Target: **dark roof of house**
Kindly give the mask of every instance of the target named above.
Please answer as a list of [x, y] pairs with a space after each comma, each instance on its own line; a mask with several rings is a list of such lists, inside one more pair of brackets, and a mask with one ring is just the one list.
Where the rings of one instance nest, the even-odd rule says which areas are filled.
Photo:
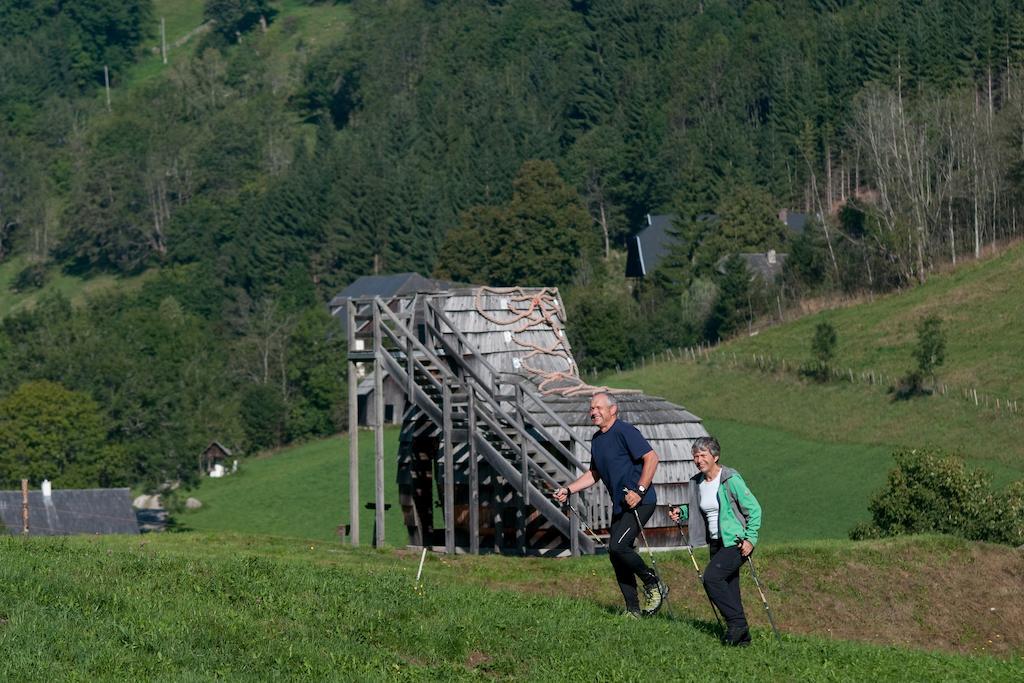
[[204, 451], [204, 454], [209, 453], [210, 451], [215, 449], [220, 451], [224, 454], [228, 456], [232, 455], [232, 451], [217, 441], [212, 441], [207, 447]]
[[[651, 275], [669, 252], [676, 237], [671, 231], [672, 226], [677, 217], [676, 214], [648, 215], [646, 225], [639, 231], [627, 239], [626, 277], [645, 277]], [[793, 234], [803, 234], [810, 214], [783, 209], [779, 213], [779, 218]], [[717, 215], [708, 213], [697, 217], [697, 221], [712, 221], [718, 219]], [[766, 258], [765, 263], [757, 265], [754, 269], [761, 274], [768, 273]], [[766, 279], [773, 280], [774, 276]], [[750, 254], [752, 258], [757, 254]]]
[[676, 218], [675, 214], [652, 215], [648, 213], [646, 226], [627, 240], [627, 254], [626, 277], [644, 277], [650, 275], [669, 251], [675, 238], [670, 232], [673, 222]]
[[350, 284], [329, 302], [330, 313], [339, 319], [343, 330], [347, 329], [348, 317], [346, 313], [347, 303], [350, 299], [367, 299], [379, 296], [385, 299], [422, 292], [434, 292], [449, 291], [466, 285], [449, 281], [427, 278], [414, 271], [388, 275], [362, 276]]
[[[742, 253], [738, 254], [744, 262], [752, 280], [758, 276], [768, 283], [774, 283], [777, 277], [782, 273], [787, 254], [775, 252], [771, 250], [767, 253]], [[731, 257], [725, 256], [718, 261], [717, 266], [718, 272], [725, 273], [725, 262]]]
[[440, 291], [446, 291], [453, 288], [456, 284], [446, 281], [427, 278], [415, 272], [408, 272], [395, 274], [363, 276], [354, 281], [331, 300], [330, 304], [332, 312], [339, 307], [344, 307], [348, 299], [368, 298], [377, 296], [386, 297], [397, 296], [419, 292]]
[[[29, 491], [29, 535], [121, 534], [139, 534], [139, 529], [128, 488], [111, 489], [54, 489], [49, 497], [45, 497], [41, 491]], [[20, 534], [22, 530], [22, 491], [0, 491], [0, 523], [10, 534]]]
[[779, 216], [781, 221], [793, 232], [800, 235], [804, 232], [809, 216], [807, 213], [785, 210], [781, 210]]

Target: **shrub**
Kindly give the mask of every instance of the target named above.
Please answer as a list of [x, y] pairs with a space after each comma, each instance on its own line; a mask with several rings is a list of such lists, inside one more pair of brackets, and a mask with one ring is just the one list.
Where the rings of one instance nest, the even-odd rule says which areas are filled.
[[48, 277], [48, 271], [44, 263], [34, 263], [19, 271], [11, 284], [12, 290], [19, 293], [40, 289], [45, 285]]
[[925, 387], [925, 381], [930, 380], [934, 385], [936, 369], [944, 363], [945, 357], [945, 335], [941, 326], [941, 319], [935, 315], [931, 315], [921, 321], [917, 329], [917, 343], [912, 353], [917, 365], [916, 369], [909, 371], [891, 391], [895, 394], [895, 399], [907, 399], [920, 395], [926, 395], [931, 393], [931, 389]]
[[812, 360], [807, 364], [801, 367], [800, 374], [820, 382], [828, 382], [831, 372], [831, 363], [834, 358], [837, 341], [837, 334], [833, 325], [826, 321], [822, 321], [816, 326], [814, 335], [811, 344]]
[[1003, 493], [993, 492], [989, 475], [982, 471], [967, 468], [962, 460], [930, 451], [902, 450], [893, 454], [897, 467], [889, 472], [887, 486], [874, 496], [869, 506], [873, 522], [858, 525], [849, 534], [855, 540], [916, 533], [945, 533], [969, 539], [1014, 544], [1024, 540], [1024, 482], [1016, 482]]

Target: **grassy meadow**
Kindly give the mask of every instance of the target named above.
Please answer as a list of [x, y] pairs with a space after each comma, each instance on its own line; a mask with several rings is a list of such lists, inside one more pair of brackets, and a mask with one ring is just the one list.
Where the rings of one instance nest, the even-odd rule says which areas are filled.
[[[307, 0], [279, 0], [270, 6], [278, 13], [272, 18], [263, 41], [256, 33], [246, 36], [247, 41], [260, 41], [260, 48], [272, 54], [272, 69], [267, 72], [267, 77], [283, 83], [285, 79], [295, 78], [294, 63], [303, 59], [310, 49], [326, 44], [335, 39], [344, 31], [351, 17], [351, 10], [343, 3], [312, 3]], [[203, 23], [203, 2], [199, 0], [154, 0], [153, 26], [143, 54], [117, 87], [124, 85], [130, 88], [158, 76], [171, 66], [194, 54], [202, 33], [195, 32]], [[160, 49], [160, 17], [165, 19], [165, 27], [168, 50], [168, 64], [164, 66]]]
[[[698, 609], [703, 597], [677, 583], [681, 600], [663, 617], [636, 622], [622, 618], [612, 605], [576, 594], [590, 585], [611, 583], [604, 558], [585, 558], [579, 562], [527, 561], [498, 557], [431, 557], [421, 587], [414, 584], [417, 554], [341, 548], [332, 545], [227, 535], [170, 534], [146, 537], [0, 539], [0, 649], [0, 678], [7, 680], [196, 680], [215, 679], [390, 680], [712, 680], [835, 681], [839, 680], [1012, 681], [1024, 677], [1024, 659], [984, 654], [963, 655], [834, 640], [826, 633], [801, 636], [788, 631], [781, 646], [757, 620], [752, 648], [721, 651], [711, 617]], [[827, 569], [835, 548], [793, 549], [807, 570], [822, 570], [821, 583], [828, 587]], [[786, 630], [787, 602], [774, 592], [779, 620]], [[951, 541], [923, 541], [922, 553], [929, 553]], [[520, 585], [526, 574], [542, 566], [530, 587]], [[683, 556], [664, 563], [686, 568]], [[890, 548], [878, 548], [881, 558], [893, 555]]]
[[[204, 478], [197, 489], [188, 494], [204, 503], [200, 509], [179, 514], [175, 519], [184, 530], [223, 531], [293, 537], [325, 542], [338, 541], [337, 526], [350, 521], [348, 497], [349, 475], [348, 435], [312, 442], [272, 454], [244, 460], [236, 474], [218, 479]], [[393, 454], [397, 452], [398, 429], [390, 428], [385, 431], [385, 499], [393, 505], [385, 514], [386, 543], [399, 547], [406, 546], [408, 539], [397, 497], [396, 464]], [[373, 431], [361, 430], [359, 434], [360, 458], [360, 542], [369, 545], [373, 537], [374, 512], [361, 507], [375, 498]]]
[[17, 293], [12, 290], [11, 286], [20, 271], [29, 265], [25, 256], [15, 256], [0, 263], [0, 320], [12, 313], [31, 308], [44, 292], [60, 292], [76, 305], [84, 303], [88, 297], [111, 291], [129, 291], [139, 287], [157, 271], [149, 271], [141, 275], [124, 277], [107, 274], [96, 275], [84, 278], [66, 273], [56, 266], [50, 268], [47, 282], [41, 289]]
[[[869, 518], [867, 504], [871, 494], [883, 485], [891, 461], [888, 447], [820, 443], [793, 436], [785, 432], [726, 420], [710, 420], [707, 427], [732, 449], [728, 462], [739, 469], [754, 488], [766, 511], [763, 540], [770, 542], [845, 537], [852, 526]], [[313, 442], [267, 456], [245, 460], [237, 474], [220, 479], [204, 479], [198, 488], [188, 494], [204, 503], [201, 509], [178, 514], [176, 519], [183, 529], [264, 534], [329, 541], [337, 539], [336, 528], [342, 519], [348, 523], [348, 440], [345, 436]], [[397, 429], [385, 431], [385, 497], [393, 506], [385, 515], [386, 543], [403, 548], [408, 540], [398, 503], [394, 456], [397, 449]], [[374, 486], [372, 431], [360, 432], [360, 487], [362, 504], [373, 500]], [[360, 507], [361, 541], [368, 544], [372, 537], [373, 513]], [[815, 477], [825, 470], [830, 475], [818, 482]], [[798, 487], [805, 495], [791, 495]]]
[[741, 355], [766, 354], [787, 359], [790, 365], [810, 360], [810, 343], [817, 323], [827, 320], [836, 328], [838, 337], [835, 365], [855, 372], [872, 371], [898, 377], [915, 366], [910, 353], [916, 342], [916, 327], [923, 318], [933, 314], [941, 317], [947, 337], [946, 362], [938, 371], [940, 381], [959, 387], [976, 388], [978, 392], [1013, 400], [1024, 400], [1024, 365], [1019, 352], [1024, 345], [1024, 310], [1019, 303], [1024, 300], [1024, 247], [1023, 243], [1011, 247], [991, 258], [959, 265], [955, 270], [934, 275], [924, 285], [878, 297], [871, 301], [808, 315], [790, 323], [761, 330], [756, 336], [742, 336], [728, 343], [728, 351]]

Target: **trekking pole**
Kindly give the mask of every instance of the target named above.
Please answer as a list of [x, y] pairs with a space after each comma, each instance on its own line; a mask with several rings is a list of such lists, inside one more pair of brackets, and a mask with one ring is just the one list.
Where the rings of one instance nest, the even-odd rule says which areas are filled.
[[[647, 550], [651, 560], [652, 567], [658, 586], [658, 590], [662, 601], [667, 603], [668, 590], [662, 580], [658, 571], [655, 557], [652, 550], [647, 541], [644, 531], [644, 526], [640, 519], [639, 514], [636, 508], [632, 508], [635, 517], [638, 524], [639, 534]], [[631, 490], [624, 486], [623, 491], [627, 493]], [[656, 612], [650, 612], [651, 615]]]
[[703, 580], [703, 575], [695, 558], [687, 535], [683, 528], [682, 520], [676, 522], [691, 560], [695, 569], [696, 575], [700, 584], [708, 599], [713, 613], [720, 628], [724, 634], [725, 628], [723, 622]]
[[760, 583], [758, 579], [753, 560], [751, 556], [747, 556], [747, 560], [749, 564], [753, 580], [758, 591], [765, 609], [772, 629], [780, 645], [782, 642], [780, 634], [777, 628], [771, 611]]
[[[593, 540], [602, 547], [606, 547], [605, 543], [594, 531], [576, 508], [569, 502], [568, 496], [564, 505], [567, 506], [570, 511], [574, 513]], [[546, 488], [552, 493], [557, 489], [552, 488], [547, 482], [543, 482]], [[566, 487], [558, 487], [561, 488], [568, 488]]]
[[[635, 507], [633, 509], [633, 514], [637, 519], [637, 526], [640, 527], [640, 537], [643, 541], [644, 548], [648, 549], [646, 554], [650, 555], [650, 562], [654, 569], [654, 574], [658, 581], [662, 581], [662, 574], [657, 573], [657, 560], [654, 559], [654, 551], [652, 551], [647, 543], [647, 538], [644, 534], [643, 529], [643, 522], [640, 521], [640, 514]], [[626, 494], [630, 493], [630, 489], [623, 485], [623, 493]]]
[[646, 539], [641, 521], [637, 509], [633, 508], [634, 515], [638, 523], [639, 531], [640, 536], [648, 552], [651, 559], [653, 571], [660, 582], [660, 575], [657, 569], [656, 561], [653, 553]]

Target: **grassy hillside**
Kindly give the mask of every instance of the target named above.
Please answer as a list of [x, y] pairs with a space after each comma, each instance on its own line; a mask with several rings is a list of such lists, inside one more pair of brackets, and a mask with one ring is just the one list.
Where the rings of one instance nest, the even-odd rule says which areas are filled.
[[[337, 530], [338, 524], [350, 522], [348, 495], [349, 468], [348, 455], [348, 435], [313, 442], [274, 454], [244, 461], [238, 473], [221, 479], [203, 479], [198, 489], [188, 494], [202, 501], [202, 509], [180, 514], [176, 519], [186, 529], [286, 536], [326, 542], [338, 540]], [[389, 544], [400, 547], [407, 544], [408, 538], [397, 497], [395, 454], [397, 450], [398, 429], [387, 429], [385, 436], [385, 498], [393, 506], [385, 515], [386, 540]], [[374, 500], [374, 458], [372, 431], [361, 431], [359, 436], [360, 454], [360, 487], [361, 505]], [[374, 512], [360, 507], [361, 543], [369, 545], [372, 539]]]
[[26, 258], [17, 255], [0, 264], [0, 320], [12, 313], [31, 307], [44, 292], [59, 292], [71, 300], [76, 305], [81, 304], [89, 296], [114, 289], [127, 290], [139, 287], [154, 271], [137, 276], [124, 277], [107, 274], [100, 274], [86, 278], [65, 273], [58, 267], [50, 267], [48, 280], [42, 289], [16, 293], [11, 290], [11, 284], [21, 270], [27, 266]]
[[[951, 585], [907, 582], [892, 572], [922, 568], [921, 560], [937, 555], [939, 567], [961, 579], [970, 547], [941, 539], [889, 545], [795, 546], [786, 553], [803, 571], [780, 578], [782, 554], [761, 558], [779, 620], [787, 634], [781, 647], [772, 641], [756, 609], [753, 647], [725, 653], [719, 647], [701, 595], [684, 582], [685, 558], [665, 556], [663, 563], [675, 588], [673, 613], [640, 622], [624, 620], [606, 597], [613, 584], [604, 558], [587, 558], [578, 562], [526, 561], [497, 557], [430, 558], [422, 590], [413, 585], [418, 556], [240, 537], [178, 534], [144, 538], [0, 539], [0, 646], [0, 676], [7, 680], [83, 679], [279, 678], [347, 680], [566, 680], [588, 678], [603, 680], [1019, 680], [1024, 674], [1022, 659], [924, 652], [902, 646], [862, 644], [840, 640], [844, 623], [820, 621], [814, 635], [799, 635], [789, 601], [822, 605], [818, 618], [838, 600], [863, 604], [873, 630], [888, 632], [891, 624], [908, 625], [895, 640], [910, 643], [930, 625], [928, 600]], [[983, 612], [993, 630], [1007, 626], [1002, 609], [989, 613], [987, 583], [961, 581], [972, 593], [957, 610]], [[970, 642], [1000, 641], [999, 653], [1020, 652], [1020, 630], [968, 634]], [[1006, 564], [1009, 550], [1001, 549], [974, 572], [977, 579]], [[847, 582], [843, 569], [864, 564], [857, 577], [875, 577], [865, 585]], [[867, 592], [890, 576], [897, 578], [883, 594]], [[788, 591], [816, 585], [814, 592], [790, 595]]]
[[[871, 494], [883, 484], [890, 461], [888, 448], [822, 443], [796, 437], [783, 431], [742, 424], [726, 420], [711, 420], [708, 427], [732, 449], [728, 462], [739, 468], [758, 494], [766, 509], [763, 539], [770, 543], [810, 539], [845, 538], [852, 525], [869, 518], [867, 504]], [[336, 540], [336, 526], [348, 517], [348, 437], [332, 438], [281, 451], [273, 456], [245, 461], [238, 474], [221, 479], [204, 479], [196, 491], [189, 493], [204, 503], [199, 511], [181, 513], [177, 519], [185, 529], [278, 535], [327, 541]], [[397, 429], [385, 432], [385, 497], [394, 506], [385, 515], [386, 542], [398, 548], [407, 545], [407, 536], [398, 503], [394, 456], [397, 449]], [[362, 503], [374, 500], [372, 431], [360, 433], [361, 468], [360, 483]], [[372, 511], [361, 509], [361, 541], [370, 543], [373, 521]], [[797, 497], [791, 492], [803, 482], [815, 480], [824, 471], [830, 475]]]
[[[294, 75], [289, 72], [293, 62], [315, 48], [337, 38], [351, 19], [351, 9], [344, 4], [331, 2], [311, 3], [305, 0], [279, 0], [270, 4], [277, 13], [269, 25], [264, 46], [273, 55], [268, 65], [273, 72], [269, 75], [280, 80], [282, 85]], [[203, 34], [203, 2], [199, 0], [155, 0], [154, 5], [152, 37], [147, 43], [147, 49], [134, 68], [125, 78], [124, 83], [129, 88], [160, 74], [170, 66], [194, 54]], [[165, 19], [166, 38], [168, 47], [168, 64], [164, 66], [160, 49], [160, 17]]]
[[[782, 431], [810, 442], [865, 447], [840, 468], [822, 467], [818, 472], [831, 478], [838, 492], [850, 482], [859, 487], [856, 472], [877, 479], [876, 468], [890, 465], [877, 451], [891, 446], [936, 447], [964, 455], [993, 472], [1000, 483], [1024, 476], [1020, 445], [1024, 440], [1024, 413], [1012, 414], [991, 404], [978, 406], [954, 395], [921, 397], [907, 401], [894, 401], [885, 383], [835, 381], [825, 386], [802, 380], [793, 368], [810, 358], [810, 340], [817, 322], [828, 319], [838, 330], [837, 366], [859, 372], [874, 371], [896, 377], [912, 367], [911, 350], [916, 341], [915, 326], [922, 317], [934, 313], [943, 318], [947, 336], [947, 361], [939, 372], [941, 382], [971, 384], [990, 396], [1024, 397], [1024, 365], [1018, 351], [1024, 341], [1024, 313], [1018, 304], [1024, 297], [1024, 282], [1019, 275], [1024, 263], [1024, 246], [1015, 246], [994, 259], [965, 265], [953, 272], [934, 277], [924, 286], [845, 308], [823, 312], [729, 341], [703, 357], [670, 359], [599, 378], [613, 386], [636, 387], [684, 405], [714, 426], [719, 420]], [[772, 446], [725, 434], [725, 461], [768, 456]], [[755, 354], [775, 357], [774, 370], [759, 370], [751, 360]], [[779, 459], [776, 467], [788, 469], [788, 461]]]
[[993, 258], [978, 262], [969, 262], [948, 273], [933, 276], [925, 285], [880, 297], [871, 302], [807, 316], [792, 323], [766, 329], [753, 337], [741, 337], [728, 344], [728, 350], [740, 354], [769, 354], [798, 363], [809, 359], [811, 339], [816, 325], [824, 319], [832, 323], [838, 334], [836, 365], [859, 372], [871, 370], [897, 376], [912, 368], [911, 350], [916, 342], [916, 326], [923, 317], [934, 314], [942, 318], [947, 336], [946, 362], [939, 370], [940, 380], [952, 385], [977, 388], [979, 392], [1024, 401], [1024, 363], [1019, 350], [1024, 347], [1024, 277], [1024, 244], [1017, 244]]

